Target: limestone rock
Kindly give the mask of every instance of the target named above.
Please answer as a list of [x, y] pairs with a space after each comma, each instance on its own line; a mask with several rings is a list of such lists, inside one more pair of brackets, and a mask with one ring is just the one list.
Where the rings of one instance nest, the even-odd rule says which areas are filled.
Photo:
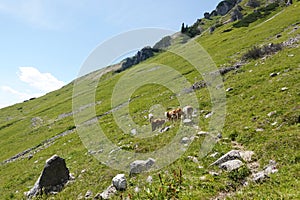
[[127, 182], [124, 174], [119, 174], [115, 176], [112, 180], [113, 186], [119, 191], [123, 191], [127, 189]]
[[240, 154], [238, 150], [232, 150], [222, 156], [213, 163], [210, 165], [219, 165], [226, 162], [230, 160], [241, 159], [241, 158]]
[[147, 171], [154, 165], [155, 161], [154, 159], [150, 158], [146, 160], [137, 160], [131, 163], [130, 166], [130, 175], [134, 174], [138, 174], [143, 172], [146, 171]]
[[109, 199], [113, 196], [114, 196], [117, 191], [117, 189], [112, 185], [110, 185], [106, 190], [101, 193], [99, 193], [93, 198], [96, 199], [105, 199], [105, 200]]
[[32, 197], [42, 193], [43, 189], [44, 190], [46, 194], [51, 193], [55, 193], [61, 191], [63, 187], [70, 179], [69, 171], [67, 167], [64, 159], [56, 155], [54, 155], [49, 159], [47, 160], [43, 170], [40, 176], [36, 182], [34, 186], [30, 191], [26, 193], [27, 197]]
[[220, 164], [220, 168], [230, 172], [231, 171], [235, 169], [236, 169], [240, 168], [243, 164], [243, 162], [239, 160], [235, 159], [236, 160], [230, 160], [224, 163]]

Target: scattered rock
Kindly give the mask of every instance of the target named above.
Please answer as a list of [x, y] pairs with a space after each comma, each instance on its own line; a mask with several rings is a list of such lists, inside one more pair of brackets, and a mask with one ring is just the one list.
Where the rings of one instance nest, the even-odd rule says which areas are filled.
[[131, 135], [136, 135], [137, 134], [137, 130], [136, 129], [132, 129], [131, 131]]
[[201, 131], [196, 134], [200, 136], [207, 135], [210, 133], [204, 131]]
[[213, 176], [219, 176], [219, 173], [213, 171], [209, 171], [209, 174]]
[[270, 77], [274, 77], [278, 75], [278, 73], [274, 72], [270, 74]]
[[206, 115], [205, 116], [206, 119], [211, 117], [213, 114], [213, 112], [211, 112]]
[[287, 87], [283, 87], [282, 89], [281, 87], [281, 91], [285, 91], [289, 89]]
[[195, 163], [198, 163], [199, 162], [197, 158], [193, 156], [188, 156], [187, 158]]
[[110, 185], [106, 190], [101, 193], [99, 193], [93, 198], [96, 199], [105, 199], [105, 200], [109, 199], [113, 196], [114, 196], [117, 191], [117, 189], [112, 185]]
[[131, 163], [130, 166], [130, 175], [134, 174], [138, 174], [144, 172], [144, 171], [148, 171], [155, 163], [155, 160], [151, 158], [148, 159], [144, 161], [145, 160], [137, 160]]
[[232, 91], [234, 89], [230, 87], [231, 88], [227, 88], [226, 91], [227, 92]]
[[153, 180], [152, 176], [148, 176], [146, 180], [146, 182], [151, 184]]
[[139, 187], [137, 185], [134, 189], [135, 193], [139, 193], [140, 191]]
[[265, 130], [262, 128], [258, 128], [257, 127], [256, 132], [263, 132]]
[[43, 120], [39, 117], [35, 117], [31, 119], [31, 123], [32, 127], [36, 127], [42, 125], [43, 124]]
[[254, 154], [254, 152], [252, 151], [240, 151], [239, 153], [242, 159], [247, 162], [251, 162], [252, 158], [252, 157]]
[[208, 156], [214, 158], [218, 155], [218, 152], [216, 152], [210, 155]]
[[231, 171], [235, 169], [236, 169], [240, 168], [243, 164], [243, 162], [239, 160], [235, 159], [236, 160], [230, 160], [224, 163], [220, 164], [220, 168], [230, 172]]
[[271, 160], [270, 160], [268, 165], [264, 167], [264, 170], [258, 172], [254, 174], [253, 173], [253, 178], [252, 180], [256, 182], [260, 182], [265, 180], [265, 179], [269, 178], [269, 175], [274, 173], [278, 172], [278, 168], [277, 170], [276, 167], [277, 163], [275, 161]]
[[119, 191], [123, 191], [127, 189], [127, 182], [124, 174], [119, 174], [115, 176], [112, 180], [113, 186]]
[[183, 123], [189, 125], [187, 124], [192, 124], [192, 120], [190, 119], [185, 119], [184, 118]]
[[170, 130], [170, 128], [172, 127], [168, 126], [163, 128], [158, 132], [163, 133]]
[[67, 167], [64, 159], [56, 155], [55, 155], [51, 157], [51, 158], [47, 160], [43, 170], [40, 176], [33, 187], [30, 191], [26, 193], [27, 197], [32, 197], [42, 193], [43, 191], [47, 194], [52, 193], [56, 193], [60, 191], [61, 191], [64, 186], [70, 179], [69, 171]]
[[92, 197], [92, 191], [88, 190], [85, 195], [85, 199], [93, 198]]
[[230, 160], [241, 159], [241, 158], [240, 154], [238, 150], [232, 150], [230, 151], [224, 155], [222, 156], [209, 166], [215, 165], [219, 165], [226, 162]]
[[266, 115], [269, 117], [271, 117], [277, 113], [276, 111], [273, 111], [269, 113]]
[[181, 139], [181, 143], [184, 144], [188, 144], [190, 142], [190, 138], [186, 137], [184, 137]]

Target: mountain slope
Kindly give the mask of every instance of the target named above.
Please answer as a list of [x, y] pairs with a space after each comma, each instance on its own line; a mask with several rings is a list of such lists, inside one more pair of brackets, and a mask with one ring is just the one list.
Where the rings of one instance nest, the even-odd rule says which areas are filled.
[[[226, 93], [226, 120], [222, 134], [223, 138], [214, 147], [211, 153], [218, 152], [217, 158], [232, 149], [242, 148], [256, 152], [255, 160], [259, 165], [258, 169], [262, 169], [271, 159], [278, 163], [278, 173], [272, 174], [268, 180], [260, 184], [249, 182], [248, 186], [243, 187], [242, 176], [227, 172], [220, 173], [219, 168], [208, 166], [217, 159], [209, 156], [199, 159], [199, 163], [191, 162], [186, 156], [198, 156], [199, 147], [204, 138], [195, 139], [183, 156], [170, 165], [156, 172], [150, 172], [128, 179], [129, 185], [126, 191], [117, 193], [116, 199], [130, 195], [136, 199], [158, 199], [175, 197], [179, 199], [207, 199], [217, 197], [225, 198], [227, 194], [232, 199], [299, 199], [300, 143], [299, 125], [300, 107], [300, 85], [299, 81], [300, 75], [299, 37], [300, 1], [288, 7], [280, 7], [269, 15], [252, 23], [248, 27], [234, 28], [231, 22], [218, 28], [211, 34], [207, 32], [195, 39], [209, 54], [219, 68], [231, 67], [238, 63], [242, 63], [241, 67], [223, 75], [224, 89], [233, 88]], [[60, 89], [42, 97], [8, 107], [0, 110], [0, 159], [2, 163], [0, 167], [0, 199], [24, 199], [23, 192], [28, 191], [37, 179], [46, 159], [56, 154], [64, 158], [70, 171], [75, 177], [75, 181], [54, 197], [58, 199], [74, 199], [84, 196], [89, 189], [95, 194], [102, 191], [110, 185], [111, 178], [120, 172], [100, 163], [84, 146], [75, 128], [72, 106], [73, 82]], [[95, 106], [98, 121], [110, 140], [125, 150], [141, 153], [157, 150], [169, 143], [179, 127], [179, 123], [166, 134], [158, 134], [146, 140], [134, 137], [122, 131], [117, 125], [111, 112], [111, 99], [115, 84], [126, 75], [127, 70], [118, 74], [108, 73], [101, 78], [98, 85], [94, 105], [87, 105], [82, 110]], [[132, 94], [129, 110], [134, 122], [141, 125], [148, 125], [148, 120], [143, 118], [155, 104], [160, 103], [166, 108], [175, 107], [179, 104], [174, 93], [164, 87], [150, 84], [140, 88]], [[177, 70], [191, 82], [202, 80], [202, 76], [188, 62], [169, 52], [165, 52], [145, 61], [146, 64], [159, 63], [169, 66]], [[292, 37], [296, 41], [279, 52], [257, 59], [242, 61], [242, 56], [253, 47], [290, 41]], [[199, 127], [207, 132], [210, 120], [204, 117], [212, 110], [208, 88], [195, 90], [201, 109]], [[92, 83], [100, 72], [95, 72], [81, 79]], [[13, 161], [8, 159], [32, 147], [32, 149]], [[142, 69], [143, 63], [132, 67], [132, 71]], [[149, 174], [154, 178], [152, 184], [145, 182]], [[48, 140], [62, 133], [66, 134], [53, 140]], [[43, 199], [53, 198], [44, 194]], [[217, 172], [219, 176], [213, 176], [211, 172]], [[270, 73], [279, 73], [271, 78]], [[137, 186], [141, 192], [134, 192]], [[267, 115], [275, 111], [271, 116]], [[169, 188], [175, 187], [175, 191]]]

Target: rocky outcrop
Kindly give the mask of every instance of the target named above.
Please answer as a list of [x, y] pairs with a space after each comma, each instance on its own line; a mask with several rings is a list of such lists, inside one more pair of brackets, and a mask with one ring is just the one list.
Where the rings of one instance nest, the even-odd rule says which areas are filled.
[[223, 1], [222, 1], [217, 5], [216, 10], [217, 14], [223, 16], [225, 15], [233, 8], [239, 3], [242, 1], [240, 0], [225, 0]]
[[126, 70], [128, 68], [129, 68], [134, 65], [138, 64], [143, 61], [151, 57], [153, 57], [155, 52], [160, 52], [158, 51], [160, 50], [149, 47], [144, 47], [143, 49], [137, 52], [135, 56], [128, 58], [127, 58], [123, 61], [121, 69], [120, 69], [115, 72], [120, 72]]
[[231, 13], [231, 20], [232, 22], [237, 20], [241, 20], [243, 17], [243, 15], [241, 11], [242, 11], [242, 8], [239, 6], [237, 6]]
[[221, 157], [213, 163], [210, 165], [219, 165], [228, 161], [237, 159], [241, 159], [240, 152], [239, 150], [232, 150], [230, 151]]
[[35, 196], [44, 192], [47, 194], [50, 193], [55, 193], [61, 191], [64, 186], [70, 179], [69, 171], [67, 167], [64, 159], [56, 155], [55, 155], [51, 157], [51, 158], [47, 160], [43, 170], [40, 176], [33, 187], [30, 191], [26, 193], [27, 197], [31, 198], [31, 197]]
[[250, 0], [246, 3], [246, 7], [247, 6], [254, 8], [259, 7], [260, 6], [260, 2], [257, 0]]

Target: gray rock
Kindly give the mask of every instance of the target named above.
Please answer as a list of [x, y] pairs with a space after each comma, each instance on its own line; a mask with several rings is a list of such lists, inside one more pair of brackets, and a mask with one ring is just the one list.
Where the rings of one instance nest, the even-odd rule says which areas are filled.
[[236, 169], [240, 168], [243, 164], [243, 162], [239, 160], [235, 159], [237, 160], [230, 160], [224, 163], [220, 164], [220, 168], [230, 172], [231, 171], [235, 169]]
[[192, 120], [190, 119], [184, 119], [183, 122], [185, 124], [192, 124]]
[[195, 163], [199, 163], [198, 159], [196, 157], [192, 156], [188, 156], [187, 158]]
[[148, 171], [155, 163], [155, 160], [151, 158], [150, 158], [146, 160], [137, 160], [131, 163], [130, 166], [130, 175], [134, 174], [138, 174], [144, 172], [144, 171]]
[[46, 194], [61, 191], [63, 187], [70, 179], [69, 171], [67, 167], [64, 159], [56, 155], [54, 155], [49, 159], [47, 160], [43, 170], [40, 176], [33, 187], [30, 191], [26, 193], [27, 197], [32, 197], [42, 193], [43, 190]]
[[152, 176], [148, 176], [146, 180], [146, 182], [151, 184], [153, 180]]
[[253, 174], [253, 178], [252, 180], [256, 182], [260, 182], [265, 181], [268, 177], [269, 179], [269, 175], [274, 173], [278, 172], [278, 169], [276, 167], [277, 163], [275, 161], [271, 160], [270, 160], [268, 165], [264, 167], [265, 168], [261, 171], [257, 172], [258, 173]]
[[88, 190], [85, 195], [85, 199], [88, 199], [92, 197], [92, 191]]
[[267, 178], [267, 177], [264, 172], [265, 171], [260, 171], [260, 172], [253, 174], [253, 179], [252, 180], [256, 182], [258, 182], [262, 181]]
[[274, 111], [273, 111], [269, 113], [266, 115], [269, 117], [275, 116], [274, 115], [278, 112]]
[[252, 157], [254, 154], [254, 152], [252, 151], [240, 151], [239, 153], [242, 159], [247, 162], [251, 162], [252, 158]]
[[190, 138], [186, 137], [184, 137], [181, 139], [181, 143], [184, 144], [188, 144], [190, 142]]
[[136, 135], [137, 134], [137, 130], [136, 129], [132, 129], [131, 131], [131, 135]]
[[227, 88], [226, 91], [227, 92], [232, 91], [234, 89], [230, 87], [231, 88]]
[[215, 165], [219, 165], [226, 162], [230, 160], [241, 159], [241, 158], [240, 154], [238, 150], [232, 150], [222, 156], [209, 166]]
[[274, 72], [270, 74], [270, 77], [274, 77], [278, 75], [279, 74]]
[[200, 136], [207, 135], [210, 133], [204, 131], [201, 131], [196, 134]]
[[111, 184], [108, 188], [101, 193], [99, 195], [99, 193], [93, 198], [98, 199], [105, 199], [105, 200], [109, 199], [114, 196], [117, 191], [117, 189], [112, 185]]
[[112, 180], [113, 186], [119, 191], [123, 191], [127, 189], [127, 182], [124, 174], [119, 174], [115, 176]]
[[170, 128], [172, 127], [168, 126], [163, 128], [158, 132], [163, 133], [170, 130]]

